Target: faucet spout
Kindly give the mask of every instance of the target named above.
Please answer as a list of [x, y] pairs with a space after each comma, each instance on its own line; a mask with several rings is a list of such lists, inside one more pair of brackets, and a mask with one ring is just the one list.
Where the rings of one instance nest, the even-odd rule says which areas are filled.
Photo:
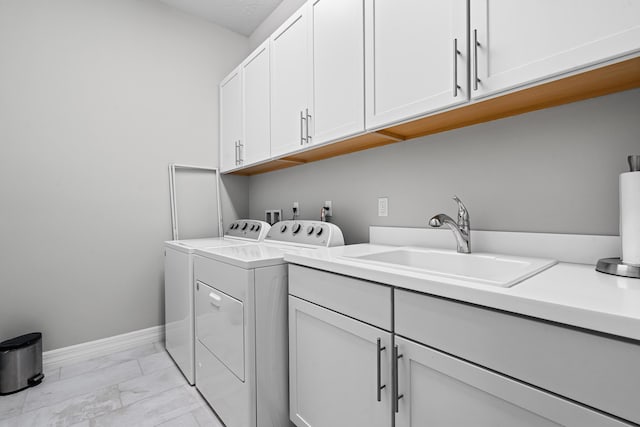
[[438, 228], [444, 225], [451, 229], [455, 237], [457, 244], [457, 252], [462, 253], [471, 253], [470, 246], [470, 224], [468, 211], [462, 202], [456, 197], [453, 198], [458, 204], [459, 208], [458, 213], [458, 222], [454, 221], [452, 218], [445, 214], [439, 214], [434, 216], [429, 220], [429, 224], [431, 227]]

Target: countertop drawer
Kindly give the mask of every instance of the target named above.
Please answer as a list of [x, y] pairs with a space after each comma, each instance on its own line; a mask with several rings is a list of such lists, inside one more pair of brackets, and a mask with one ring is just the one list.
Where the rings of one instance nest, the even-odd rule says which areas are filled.
[[627, 341], [542, 321], [404, 290], [395, 290], [395, 333], [402, 336], [555, 393], [636, 423], [640, 423], [640, 407], [638, 401], [640, 394], [640, 343]]
[[300, 298], [389, 331], [391, 330], [392, 288], [387, 286], [300, 266], [289, 264], [289, 293]]

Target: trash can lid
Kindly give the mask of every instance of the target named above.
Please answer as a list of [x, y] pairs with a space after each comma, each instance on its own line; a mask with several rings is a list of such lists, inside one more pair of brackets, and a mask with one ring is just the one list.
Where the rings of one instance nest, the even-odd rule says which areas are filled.
[[0, 343], [0, 351], [7, 351], [14, 350], [32, 345], [36, 342], [41, 339], [42, 335], [40, 332], [34, 332], [10, 339]]

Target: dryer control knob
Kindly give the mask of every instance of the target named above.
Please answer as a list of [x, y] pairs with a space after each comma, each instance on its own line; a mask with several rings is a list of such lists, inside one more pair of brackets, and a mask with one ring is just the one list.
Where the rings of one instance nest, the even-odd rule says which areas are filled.
[[260, 230], [261, 226], [260, 224], [257, 224], [255, 228], [255, 231], [258, 232]]
[[283, 233], [287, 230], [287, 226], [288, 225], [285, 224], [281, 225], [280, 230], [281, 233]]
[[244, 223], [242, 227], [242, 230], [246, 230], [248, 226], [248, 223]]
[[251, 231], [254, 231], [255, 229], [255, 224], [252, 224], [250, 228]]
[[309, 235], [313, 234], [314, 228], [313, 226], [309, 226], [306, 231], [308, 235]]
[[292, 229], [293, 234], [297, 234], [300, 230], [301, 229], [301, 225], [299, 224], [295, 224]]
[[320, 227], [319, 227], [316, 233], [316, 236], [321, 236], [323, 234], [324, 228]]

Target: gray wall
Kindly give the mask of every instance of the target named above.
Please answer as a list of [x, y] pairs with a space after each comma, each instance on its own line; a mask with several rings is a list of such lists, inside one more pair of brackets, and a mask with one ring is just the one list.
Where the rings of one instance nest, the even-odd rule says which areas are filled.
[[[163, 298], [162, 241], [171, 237], [167, 169], [168, 162], [217, 165], [218, 113], [217, 83], [248, 53], [248, 39], [199, 19], [193, 18], [150, 0], [9, 0], [0, 2], [0, 237], [0, 340], [35, 330], [44, 331], [44, 349], [56, 348], [163, 324]], [[235, 201], [225, 195], [227, 217], [248, 215], [246, 193]], [[231, 178], [225, 180], [225, 187], [247, 191], [247, 180]]]
[[281, 24], [298, 10], [307, 0], [283, 0], [274, 10], [253, 32], [249, 37], [250, 50], [252, 50], [256, 48], [274, 32]]
[[[332, 221], [342, 227], [347, 243], [368, 242], [368, 225], [425, 227], [430, 216], [443, 211], [452, 216], [457, 212], [451, 196], [456, 193], [470, 209], [472, 229], [491, 230], [618, 235], [618, 174], [627, 170], [627, 154], [640, 154], [640, 90], [634, 90], [442, 133], [256, 176], [250, 178], [250, 213], [253, 218], [263, 218], [265, 209], [284, 208], [286, 218], [290, 218], [292, 201], [300, 201], [301, 218], [317, 219], [324, 200], [333, 200], [334, 217]], [[389, 197], [389, 217], [377, 217], [377, 197]]]

